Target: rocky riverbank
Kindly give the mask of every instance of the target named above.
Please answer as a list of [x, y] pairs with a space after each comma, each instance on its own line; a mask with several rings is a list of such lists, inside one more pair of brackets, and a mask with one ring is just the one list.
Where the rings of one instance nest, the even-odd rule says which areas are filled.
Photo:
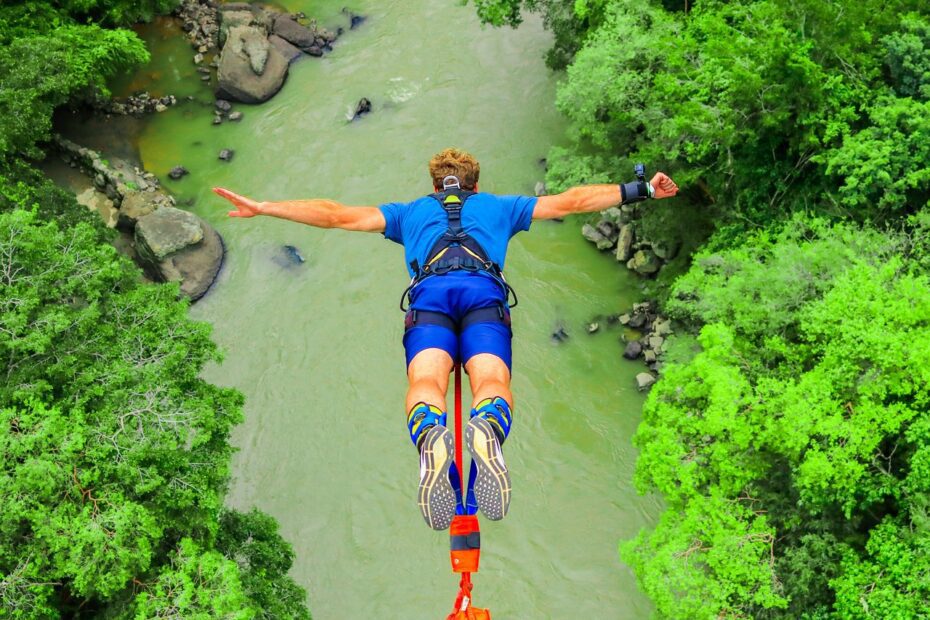
[[246, 103], [261, 103], [273, 97], [282, 87], [286, 79], [290, 64], [305, 56], [320, 57], [331, 49], [339, 34], [320, 27], [301, 13], [292, 14], [280, 11], [273, 7], [259, 7], [245, 2], [219, 3], [208, 0], [184, 0], [176, 12], [194, 50], [193, 60], [201, 69], [204, 81], [213, 80], [216, 96], [221, 99]]
[[155, 176], [119, 158], [105, 159], [99, 153], [56, 135], [51, 143], [65, 163], [87, 176], [92, 185], [77, 195], [78, 202], [99, 214], [108, 227], [119, 229], [120, 234], [115, 244], [119, 250], [134, 260], [152, 280], [162, 282], [178, 282], [182, 294], [195, 301], [207, 292], [219, 273], [225, 254], [224, 242], [214, 229], [198, 217], [175, 207], [176, 200], [163, 190], [159, 181]]
[[601, 213], [600, 219], [595, 224], [585, 224], [582, 229], [583, 236], [601, 251], [612, 251], [617, 261], [624, 264], [627, 268], [642, 276], [653, 277], [658, 273], [665, 263], [675, 258], [681, 247], [680, 241], [653, 241], [646, 239], [638, 223], [640, 205], [648, 203], [638, 203], [608, 209]]

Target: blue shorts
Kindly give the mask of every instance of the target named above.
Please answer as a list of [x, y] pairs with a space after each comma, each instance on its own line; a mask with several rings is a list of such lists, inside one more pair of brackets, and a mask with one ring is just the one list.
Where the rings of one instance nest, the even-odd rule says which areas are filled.
[[446, 351], [455, 362], [465, 363], [475, 355], [483, 353], [493, 354], [503, 360], [510, 370], [512, 365], [511, 331], [505, 293], [500, 285], [487, 274], [455, 271], [444, 275], [427, 277], [411, 291], [410, 310], [438, 312], [448, 316], [457, 324], [469, 312], [476, 309], [499, 306], [507, 313], [507, 322], [479, 322], [471, 325], [458, 335], [447, 327], [429, 324], [412, 326], [406, 329], [403, 340], [407, 367], [419, 352], [429, 348], [436, 348]]

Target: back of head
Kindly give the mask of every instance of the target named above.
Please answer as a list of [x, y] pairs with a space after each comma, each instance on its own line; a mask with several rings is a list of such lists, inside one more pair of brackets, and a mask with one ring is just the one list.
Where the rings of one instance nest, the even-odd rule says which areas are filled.
[[462, 190], [474, 191], [479, 179], [480, 169], [479, 163], [472, 155], [465, 151], [453, 148], [448, 148], [433, 156], [429, 163], [429, 171], [434, 187], [441, 189], [443, 185], [443, 179], [448, 176], [458, 177]]

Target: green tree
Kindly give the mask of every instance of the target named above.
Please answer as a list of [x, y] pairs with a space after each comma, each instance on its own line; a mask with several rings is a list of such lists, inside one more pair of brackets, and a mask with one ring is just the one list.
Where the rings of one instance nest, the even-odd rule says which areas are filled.
[[[267, 598], [269, 587], [286, 594], [276, 604], [294, 617], [306, 617], [303, 594], [285, 575], [293, 555], [267, 522], [254, 515], [261, 536], [275, 553], [255, 554], [240, 578], [238, 565], [225, 559], [214, 549], [232, 449], [228, 441], [231, 426], [241, 420], [241, 394], [206, 383], [199, 376], [205, 363], [219, 358], [207, 325], [188, 320], [186, 303], [178, 300], [177, 287], [140, 284], [137, 269], [110, 246], [99, 242], [99, 232], [84, 223], [62, 231], [55, 222], [39, 223], [29, 211], [0, 212], [0, 355], [6, 369], [0, 392], [0, 593], [26, 618], [35, 609], [130, 609], [134, 603], [131, 592], [156, 574], [163, 586], [144, 590], [151, 599], [143, 610], [177, 603], [170, 593], [194, 587], [199, 601], [224, 600], [209, 588], [229, 589], [231, 600], [244, 579], [256, 595]], [[206, 582], [185, 585], [185, 576], [193, 569], [216, 571]], [[170, 554], [188, 537], [202, 552], [184, 552], [182, 562]], [[189, 613], [201, 613], [196, 602]]]
[[[802, 228], [797, 221], [782, 230], [749, 238], [742, 246], [698, 256], [691, 271], [673, 291], [673, 309], [685, 320], [701, 322], [700, 352], [686, 364], [669, 366], [649, 397], [635, 441], [640, 450], [636, 478], [640, 490], [659, 490], [668, 506], [658, 525], [624, 546], [623, 552], [663, 617], [914, 617], [914, 610], [927, 608], [925, 559], [930, 462], [930, 278], [900, 254], [910, 246], [907, 235], [819, 223]], [[709, 602], [699, 610], [697, 599]]]

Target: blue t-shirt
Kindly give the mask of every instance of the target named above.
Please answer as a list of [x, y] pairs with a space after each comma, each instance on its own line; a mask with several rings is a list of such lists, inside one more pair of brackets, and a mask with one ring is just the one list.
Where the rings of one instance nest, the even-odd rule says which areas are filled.
[[[509, 239], [520, 231], [529, 230], [537, 198], [526, 196], [501, 196], [485, 193], [478, 193], [468, 197], [462, 210], [462, 228], [475, 239], [487, 253], [489, 258], [503, 268]], [[404, 246], [406, 260], [411, 277], [415, 275], [409, 265], [415, 259], [421, 266], [425, 264], [429, 252], [437, 240], [448, 229], [448, 220], [444, 210], [437, 200], [429, 195], [407, 203], [387, 203], [379, 207], [386, 220], [385, 238]]]

